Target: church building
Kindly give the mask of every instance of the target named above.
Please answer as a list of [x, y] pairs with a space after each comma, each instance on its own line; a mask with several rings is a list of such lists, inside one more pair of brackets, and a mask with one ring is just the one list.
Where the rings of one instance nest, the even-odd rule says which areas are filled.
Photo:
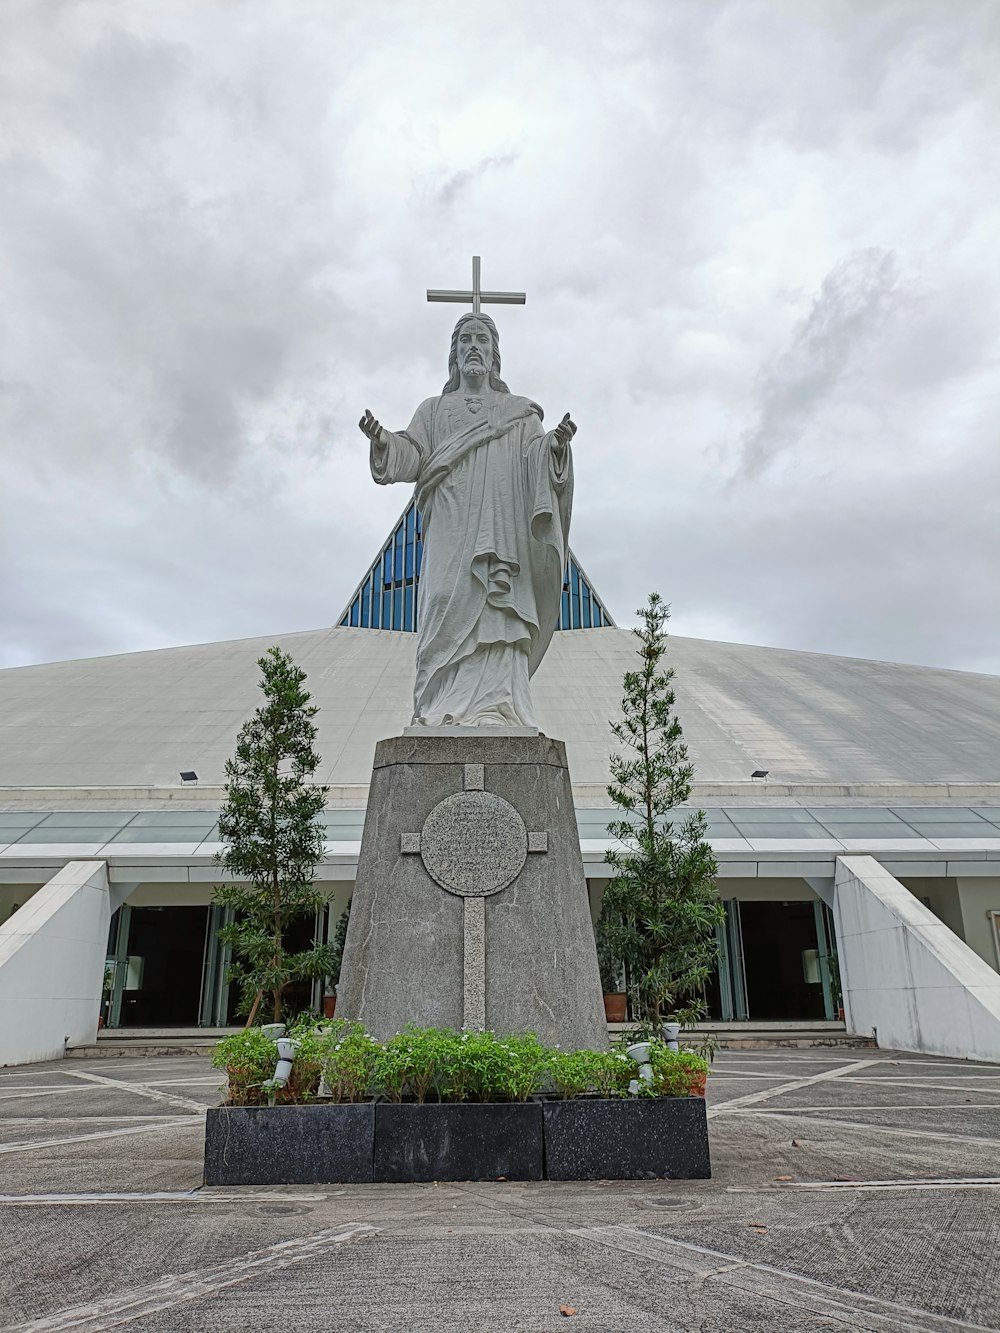
[[[235, 997], [226, 983], [227, 952], [216, 936], [226, 911], [212, 901], [225, 766], [240, 727], [259, 702], [257, 658], [276, 643], [304, 669], [318, 714], [319, 781], [328, 786], [325, 857], [317, 879], [330, 898], [321, 929], [330, 936], [352, 893], [375, 745], [410, 723], [421, 567], [421, 515], [411, 502], [332, 628], [8, 669], [0, 680], [0, 1064], [59, 1056], [66, 1045], [94, 1040], [99, 1011], [107, 1028], [219, 1027], [233, 1021]], [[706, 996], [710, 1018], [719, 1023], [829, 1023], [889, 1046], [1000, 1061], [1000, 677], [671, 636], [668, 659], [676, 669], [677, 707], [697, 774], [691, 803], [707, 812], [726, 918], [719, 930], [719, 967]], [[571, 551], [564, 572], [558, 630], [531, 686], [541, 732], [566, 742], [592, 917], [596, 920], [607, 878], [608, 761], [624, 673], [634, 665], [635, 645]], [[652, 570], [648, 582], [670, 593]], [[319, 1005], [320, 991], [299, 999]]]

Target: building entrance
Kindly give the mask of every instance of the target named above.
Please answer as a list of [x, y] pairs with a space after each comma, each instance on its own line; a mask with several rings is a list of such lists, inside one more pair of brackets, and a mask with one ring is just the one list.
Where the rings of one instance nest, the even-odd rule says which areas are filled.
[[834, 1015], [828, 1011], [828, 985], [824, 985], [827, 950], [825, 940], [821, 944], [822, 916], [815, 908], [822, 906], [809, 901], [774, 902], [744, 900], [739, 903], [748, 1019], [761, 1021], [825, 1019]]
[[[113, 916], [109, 935], [103, 1015], [106, 1027], [177, 1027], [242, 1025], [243, 1019], [238, 1013], [239, 987], [228, 982], [228, 970], [232, 960], [230, 948], [218, 938], [218, 930], [232, 920], [232, 909], [221, 905], [140, 907], [124, 904]], [[287, 988], [284, 998], [286, 1016], [319, 1008], [323, 991], [320, 982], [302, 981]], [[324, 940], [328, 914], [323, 912], [313, 921], [296, 922], [285, 934], [285, 946], [291, 951], [310, 948], [314, 938]], [[267, 1016], [267, 1004], [258, 1021]]]
[[833, 933], [832, 916], [819, 900], [780, 902], [725, 899], [726, 920], [717, 927], [718, 963], [705, 987], [706, 1018], [727, 1021], [801, 1021], [835, 1019], [839, 999], [836, 963], [832, 948]]
[[112, 1027], [147, 1027], [192, 1026], [198, 1024], [209, 913], [209, 906], [125, 907], [120, 908], [112, 923], [108, 970], [111, 986], [107, 1024]]

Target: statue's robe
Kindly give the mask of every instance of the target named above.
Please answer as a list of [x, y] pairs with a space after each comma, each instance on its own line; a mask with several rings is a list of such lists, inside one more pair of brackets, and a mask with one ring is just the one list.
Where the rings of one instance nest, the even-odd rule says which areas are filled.
[[406, 431], [391, 434], [371, 447], [371, 470], [376, 483], [412, 482], [423, 523], [423, 552], [419, 589], [414, 724], [536, 726], [528, 682], [545, 653], [558, 619], [571, 510], [573, 482], [571, 450], [542, 428], [542, 410], [530, 400], [503, 392], [476, 399], [455, 391], [422, 402]]

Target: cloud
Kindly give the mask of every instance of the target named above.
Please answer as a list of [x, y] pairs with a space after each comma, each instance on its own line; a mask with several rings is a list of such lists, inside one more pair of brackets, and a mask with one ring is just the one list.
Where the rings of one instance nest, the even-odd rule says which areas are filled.
[[373, 486], [357, 421], [365, 405], [395, 427], [443, 383], [455, 307], [427, 305], [425, 288], [467, 285], [471, 254], [482, 254], [485, 287], [527, 291], [527, 306], [496, 310], [510, 388], [578, 421], [573, 545], [616, 618], [625, 623], [653, 585], [674, 601], [674, 632], [1000, 670], [990, 480], [998, 428], [994, 370], [1000, 350], [1000, 281], [994, 264], [1000, 193], [983, 168], [997, 141], [1000, 28], [989, 0], [949, 7], [883, 0], [832, 5], [723, 0], [714, 5], [609, 4], [527, 3], [462, 13], [449, 3], [343, 5], [185, 0], [162, 6], [31, 4], [6, 5], [0, 92], [0, 273], [5, 303], [0, 360], [0, 665], [332, 624], [403, 505], [404, 489]]
[[895, 254], [873, 247], [855, 253], [837, 265], [824, 280], [809, 313], [794, 332], [789, 346], [762, 373], [758, 390], [759, 408], [756, 422], [743, 434], [739, 476], [757, 476], [778, 454], [795, 447], [810, 424], [852, 371], [863, 373], [865, 357], [889, 322], [905, 306], [905, 292]]

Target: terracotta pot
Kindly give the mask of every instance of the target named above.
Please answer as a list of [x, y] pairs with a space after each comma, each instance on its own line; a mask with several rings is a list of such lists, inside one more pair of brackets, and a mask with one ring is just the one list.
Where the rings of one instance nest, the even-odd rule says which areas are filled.
[[706, 1092], [707, 1077], [707, 1073], [699, 1073], [691, 1076], [688, 1089], [688, 1095], [695, 1097], [704, 1097]]
[[334, 1018], [335, 1012], [337, 998], [336, 994], [323, 995], [323, 1018]]
[[606, 1021], [610, 1023], [622, 1023], [626, 1021], [626, 1011], [627, 995], [623, 992], [616, 992], [612, 993], [604, 993], [604, 1002]]

